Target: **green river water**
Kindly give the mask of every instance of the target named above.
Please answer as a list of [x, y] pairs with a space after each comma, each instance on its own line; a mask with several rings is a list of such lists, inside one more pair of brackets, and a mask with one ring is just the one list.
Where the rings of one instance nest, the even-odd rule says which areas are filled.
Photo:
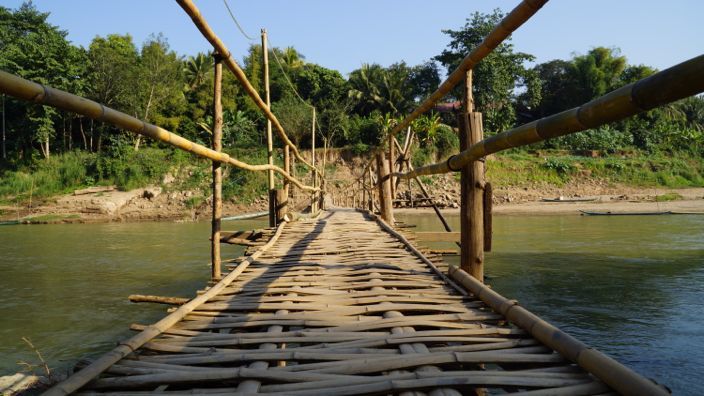
[[[677, 394], [704, 395], [704, 268], [704, 216], [658, 216], [586, 217], [570, 216], [500, 216], [495, 218], [494, 251], [486, 254], [488, 281], [494, 288], [590, 345], [602, 350], [642, 374], [669, 386]], [[37, 362], [36, 356], [20, 338], [29, 337], [53, 369], [63, 370], [80, 358], [108, 350], [121, 338], [130, 335], [129, 323], [152, 323], [164, 315], [164, 306], [128, 303], [128, 294], [190, 296], [207, 281], [209, 274], [209, 223], [113, 223], [101, 224], [2, 226], [0, 232], [0, 375], [11, 374], [21, 369], [17, 361]], [[433, 214], [399, 214], [396, 218], [417, 225], [419, 230], [443, 230]], [[264, 221], [228, 222], [223, 229], [248, 229], [265, 226]], [[241, 248], [224, 246], [223, 257], [235, 257], [241, 253]], [[452, 227], [458, 229], [457, 217], [449, 217]], [[427, 244], [440, 248], [453, 247], [444, 243]]]

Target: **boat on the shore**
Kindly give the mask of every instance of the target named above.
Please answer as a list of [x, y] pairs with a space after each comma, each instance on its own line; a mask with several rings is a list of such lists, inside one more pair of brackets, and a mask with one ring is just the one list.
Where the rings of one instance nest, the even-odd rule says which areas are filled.
[[669, 211], [640, 212], [620, 212], [602, 211], [604, 212], [596, 211], [590, 211], [580, 210], [581, 215], [596, 216], [633, 216], [656, 215], [663, 215], [676, 214], [675, 212]]
[[704, 212], [692, 212], [670, 211], [663, 211], [641, 212], [629, 212], [593, 211], [580, 210], [582, 216], [588, 215], [589, 216], [637, 216], [660, 215], [704, 215]]

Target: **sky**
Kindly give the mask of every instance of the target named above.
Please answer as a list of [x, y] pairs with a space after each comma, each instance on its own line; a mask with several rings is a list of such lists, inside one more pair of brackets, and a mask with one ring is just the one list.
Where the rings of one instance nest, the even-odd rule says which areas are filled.
[[[378, 63], [385, 66], [404, 60], [410, 65], [419, 64], [440, 53], [449, 44], [449, 37], [440, 31], [444, 29], [460, 29], [473, 11], [488, 13], [497, 7], [507, 13], [518, 4], [520, 0], [446, 0], [434, 2], [422, 0], [228, 0], [230, 6], [245, 31], [259, 43], [261, 28], [266, 28], [272, 45], [278, 47], [294, 46], [310, 62], [341, 71], [344, 75], [366, 63]], [[704, 0], [552, 0], [512, 35], [515, 49], [535, 56], [538, 63], [556, 59], [568, 59], [575, 54], [582, 54], [597, 46], [618, 47], [631, 64], [644, 64], [662, 69], [702, 54], [704, 47], [704, 24], [700, 21], [704, 12]], [[34, 4], [43, 12], [50, 12], [49, 22], [68, 31], [68, 40], [85, 48], [96, 35], [104, 36], [112, 33], [131, 34], [139, 46], [152, 34], [163, 33], [174, 51], [182, 55], [191, 55], [209, 50], [209, 45], [174, 0], [35, 0]], [[237, 29], [221, 0], [194, 0], [196, 4], [214, 30], [223, 40], [238, 61], [244, 57], [250, 42]], [[13, 9], [19, 6], [23, 0], [0, 0], [0, 5]]]

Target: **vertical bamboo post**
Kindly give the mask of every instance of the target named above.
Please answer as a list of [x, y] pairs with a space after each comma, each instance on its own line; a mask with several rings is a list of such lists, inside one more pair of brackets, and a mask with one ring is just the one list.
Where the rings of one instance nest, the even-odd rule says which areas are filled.
[[[461, 207], [460, 212], [461, 234], [461, 258], [460, 262], [461, 268], [483, 283], [484, 246], [483, 203], [484, 171], [484, 164], [480, 161], [474, 161], [461, 169]], [[465, 78], [464, 108], [458, 115], [460, 138], [460, 150], [465, 150], [472, 145], [481, 141], [483, 137], [481, 113], [475, 112], [472, 91], [472, 73], [470, 69]]]
[[[213, 190], [212, 215], [211, 256], [211, 276], [213, 280], [219, 280], [221, 277], [221, 268], [220, 237], [222, 210], [222, 171], [220, 162], [212, 161]], [[214, 89], [213, 108], [214, 118], [212, 145], [213, 150], [217, 151], [221, 151], [222, 147], [222, 134], [223, 120], [221, 96], [222, 90], [222, 59], [219, 53], [214, 53]]]
[[[266, 29], [261, 29], [262, 54], [263, 58], [263, 75], [265, 94], [265, 99], [267, 108], [270, 109], [269, 64], [268, 59], [267, 36]], [[275, 209], [275, 201], [276, 197], [274, 187], [274, 173], [272, 169], [267, 171], [268, 177], [269, 218], [269, 226], [273, 228], [276, 224]], [[267, 157], [269, 166], [273, 165], [273, 150], [272, 127], [271, 121], [267, 118], [267, 127], [266, 131], [267, 141]]]
[[377, 163], [378, 179], [378, 186], [380, 201], [381, 216], [384, 221], [390, 225], [394, 225], [391, 190], [391, 182], [387, 175], [389, 175], [389, 162], [384, 157], [384, 153], [379, 151], [376, 158]]
[[[317, 187], [317, 172], [315, 172], [316, 154], [315, 150], [316, 148], [315, 132], [316, 128], [316, 109], [314, 106], [312, 109], [312, 122], [311, 151], [311, 163], [313, 168], [312, 173], [313, 171], [313, 187]], [[313, 193], [311, 205], [311, 209], [312, 213], [317, 212], [317, 193]]]

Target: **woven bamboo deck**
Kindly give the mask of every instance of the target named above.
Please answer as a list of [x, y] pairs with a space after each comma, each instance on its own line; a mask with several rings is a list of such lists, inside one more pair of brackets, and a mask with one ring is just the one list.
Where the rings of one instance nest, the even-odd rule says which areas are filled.
[[102, 393], [123, 394], [179, 394], [183, 393], [236, 394], [337, 395], [365, 394], [444, 395], [474, 394], [474, 388], [490, 388], [502, 392], [529, 392], [533, 394], [602, 394], [610, 392], [607, 386], [506, 321], [448, 279], [427, 260], [413, 253], [406, 243], [384, 230], [364, 213], [347, 210], [336, 210], [324, 213], [319, 219], [288, 224], [275, 242], [267, 245], [236, 279], [161, 334], [116, 363], [79, 391], [84, 394]]

